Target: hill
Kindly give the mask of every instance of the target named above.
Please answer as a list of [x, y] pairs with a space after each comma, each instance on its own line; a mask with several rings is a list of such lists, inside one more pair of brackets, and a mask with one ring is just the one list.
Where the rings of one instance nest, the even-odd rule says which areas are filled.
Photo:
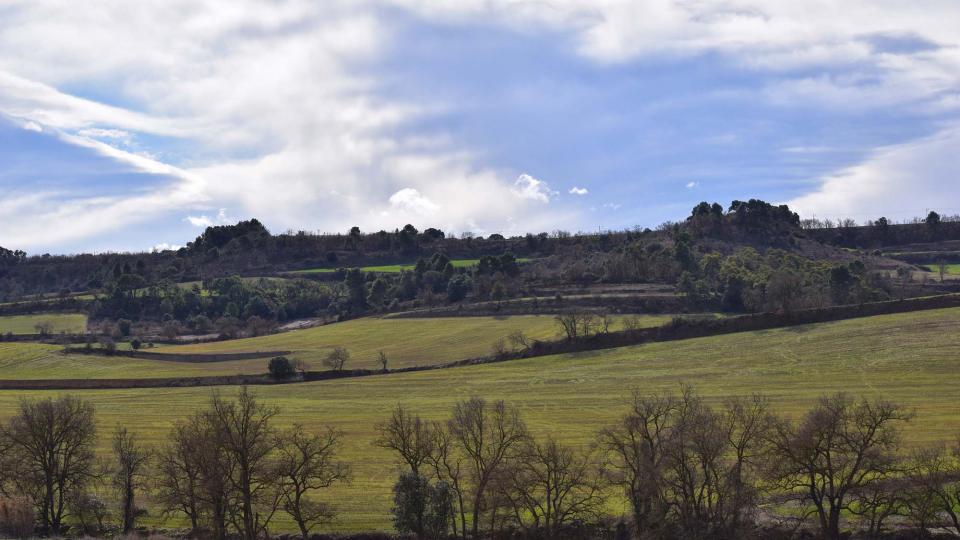
[[[262, 398], [283, 407], [285, 422], [300, 422], [313, 429], [329, 423], [345, 431], [344, 457], [354, 464], [354, 483], [331, 492], [343, 512], [337, 530], [359, 530], [389, 527], [390, 487], [394, 477], [390, 455], [372, 445], [375, 423], [385, 417], [393, 405], [401, 401], [430, 418], [444, 418], [455, 401], [473, 395], [506, 400], [519, 406], [530, 427], [539, 435], [552, 434], [571, 443], [590, 444], [597, 429], [621, 414], [623, 398], [635, 387], [645, 391], [676, 390], [681, 383], [693, 384], [709, 401], [761, 392], [769, 396], [777, 410], [795, 415], [822, 394], [842, 391], [894, 400], [914, 409], [918, 415], [908, 428], [907, 441], [912, 445], [951, 438], [960, 426], [960, 413], [956, 406], [955, 376], [960, 360], [960, 342], [953, 338], [960, 329], [960, 308], [875, 317], [592, 352], [545, 357], [487, 365], [353, 379], [256, 388]], [[118, 421], [128, 425], [151, 444], [159, 444], [173, 421], [194, 411], [210, 394], [210, 388], [85, 391], [80, 394], [96, 403], [101, 431], [107, 434]], [[9, 414], [21, 397], [44, 396], [49, 392], [0, 392], [0, 411]], [[109, 441], [103, 437], [104, 452]]]

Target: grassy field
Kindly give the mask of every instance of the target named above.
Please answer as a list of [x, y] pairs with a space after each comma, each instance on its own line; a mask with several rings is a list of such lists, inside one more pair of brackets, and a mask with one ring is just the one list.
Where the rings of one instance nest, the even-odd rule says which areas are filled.
[[[533, 339], [552, 339], [558, 336], [559, 327], [551, 315], [534, 316], [522, 315], [505, 317], [461, 317], [418, 319], [391, 319], [365, 318], [308, 329], [252, 338], [200, 344], [157, 348], [158, 353], [219, 353], [288, 350], [293, 351], [292, 357], [304, 361], [313, 369], [322, 369], [321, 360], [336, 346], [346, 347], [351, 352], [350, 368], [378, 368], [377, 359], [380, 349], [387, 354], [391, 368], [433, 364], [491, 354], [493, 346], [498, 339], [520, 329]], [[669, 315], [641, 316], [641, 321], [648, 326], [657, 326], [669, 322]]]
[[[404, 270], [413, 270], [415, 263], [408, 264], [402, 264], [362, 267], [359, 269], [366, 272], [389, 273], [398, 273]], [[289, 274], [333, 273], [342, 268], [314, 268], [289, 272]], [[454, 259], [450, 261], [454, 267], [471, 267], [479, 264], [479, 259]], [[528, 262], [532, 259], [524, 258], [517, 258], [518, 263]]]
[[[845, 391], [873, 398], [888, 398], [915, 409], [918, 417], [909, 425], [905, 440], [912, 445], [952, 438], [960, 428], [957, 375], [960, 364], [960, 309], [910, 313], [680, 341], [463, 368], [281, 386], [255, 388], [261, 398], [283, 407], [282, 423], [300, 422], [313, 429], [329, 423], [345, 431], [344, 457], [354, 464], [354, 483], [331, 491], [325, 497], [337, 504], [342, 513], [337, 530], [389, 529], [390, 488], [395, 470], [390, 455], [372, 445], [375, 425], [399, 401], [432, 418], [444, 418], [454, 402], [472, 395], [505, 399], [520, 407], [531, 430], [540, 436], [552, 434], [572, 444], [590, 444], [596, 431], [623, 413], [623, 400], [634, 387], [646, 391], [677, 390], [681, 382], [689, 383], [711, 401], [763, 391], [778, 410], [796, 417], [821, 394]], [[81, 395], [97, 403], [99, 424], [106, 434], [120, 421], [152, 443], [159, 443], [173, 421], [190, 413], [209, 399], [210, 388], [85, 391]], [[0, 392], [0, 416], [9, 415], [20, 397], [48, 396], [54, 392]], [[221, 390], [228, 394], [236, 391], [235, 387]]]
[[14, 380], [35, 379], [51, 380], [60, 379], [93, 379], [183, 377], [214, 375], [257, 374], [267, 373], [267, 359], [208, 363], [189, 363], [113, 356], [62, 354], [62, 346], [33, 343], [14, 343], [0, 343], [0, 379]]
[[15, 334], [32, 334], [39, 333], [35, 326], [41, 323], [50, 323], [52, 333], [81, 333], [85, 331], [87, 322], [87, 316], [83, 314], [53, 313], [42, 313], [37, 314], [0, 317], [0, 334], [5, 334], [9, 332]]

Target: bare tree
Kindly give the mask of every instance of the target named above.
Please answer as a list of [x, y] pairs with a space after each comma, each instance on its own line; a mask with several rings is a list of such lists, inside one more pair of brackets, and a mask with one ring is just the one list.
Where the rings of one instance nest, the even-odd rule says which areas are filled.
[[446, 424], [434, 421], [429, 429], [432, 441], [428, 462], [432, 467], [437, 478], [447, 484], [454, 493], [461, 537], [467, 538], [467, 500], [468, 494], [466, 485], [467, 468], [465, 459], [456, 449], [456, 443]]
[[203, 471], [199, 458], [202, 445], [206, 443], [200, 436], [196, 423], [177, 423], [168, 438], [169, 443], [160, 450], [157, 456], [155, 497], [162, 507], [164, 515], [181, 511], [190, 521], [192, 533], [197, 533], [203, 516]]
[[381, 370], [385, 373], [388, 372], [388, 358], [386, 354], [382, 349], [378, 353], [378, 362], [381, 366]]
[[420, 417], [412, 414], [402, 405], [398, 404], [392, 412], [390, 417], [384, 422], [377, 424], [376, 430], [380, 436], [374, 441], [374, 445], [393, 451], [409, 470], [418, 476], [422, 474], [422, 467], [431, 460], [431, 454], [434, 450], [435, 439], [431, 424]]
[[472, 533], [474, 537], [478, 538], [481, 513], [489, 485], [499, 467], [503, 465], [528, 437], [526, 428], [517, 409], [506, 405], [502, 400], [489, 404], [483, 399], [475, 397], [456, 404], [451, 418], [448, 422], [448, 431], [457, 449], [463, 456], [470, 483], [469, 493]]
[[604, 501], [600, 468], [590, 452], [580, 452], [549, 438], [541, 443], [530, 440], [524, 444], [513, 464], [503, 468], [499, 484], [502, 499], [507, 501], [512, 512], [512, 522], [530, 532], [542, 530], [547, 538], [556, 538], [563, 527], [575, 521], [589, 522], [598, 520], [602, 516]]
[[769, 477], [784, 493], [809, 509], [809, 515], [816, 515], [822, 536], [830, 540], [840, 539], [840, 514], [849, 509], [854, 493], [869, 487], [871, 483], [884, 481], [896, 473], [896, 457], [899, 446], [897, 423], [908, 420], [909, 416], [901, 407], [884, 401], [869, 402], [865, 400], [858, 402], [842, 393], [820, 399], [816, 406], [809, 411], [797, 426], [782, 420], [776, 422], [769, 438], [771, 446]]
[[42, 336], [47, 336], [51, 334], [53, 330], [53, 323], [48, 320], [44, 320], [35, 324], [34, 327], [38, 334]]
[[[908, 501], [909, 513], [915, 523], [922, 527], [933, 525], [951, 527], [960, 535], [960, 460], [960, 442], [949, 448], [942, 446], [920, 450], [913, 456], [914, 467], [910, 475], [912, 492]], [[941, 523], [940, 515], [944, 516], [946, 523]]]
[[349, 468], [345, 463], [335, 460], [342, 433], [333, 429], [328, 429], [322, 434], [307, 434], [301, 425], [296, 425], [288, 432], [283, 434], [278, 442], [279, 452], [279, 469], [283, 484], [282, 497], [282, 506], [295, 522], [300, 530], [303, 540], [307, 539], [312, 529], [333, 519], [336, 510], [328, 503], [312, 500], [308, 494], [329, 487], [338, 482], [346, 482], [349, 478]]
[[70, 395], [54, 399], [50, 398], [36, 401], [21, 400], [18, 411], [0, 430], [4, 448], [4, 464], [15, 467], [4, 471], [4, 480], [10, 483], [16, 491], [30, 496], [37, 507], [42, 531], [50, 535], [60, 535], [63, 531], [64, 518], [68, 515], [68, 501], [70, 493], [80, 491], [95, 475], [94, 449], [96, 433], [94, 406], [89, 402]]
[[350, 357], [350, 353], [346, 348], [340, 347], [336, 347], [324, 358], [323, 362], [324, 366], [336, 371], [342, 371], [346, 363]]
[[201, 526], [209, 525], [215, 540], [223, 540], [227, 536], [229, 518], [235, 513], [233, 508], [234, 496], [232, 480], [236, 466], [232, 453], [228, 452], [221, 438], [222, 434], [213, 422], [209, 411], [200, 411], [173, 428], [168, 445], [158, 454], [158, 475], [155, 496], [162, 505], [165, 515], [182, 511], [190, 520], [193, 532], [197, 532]]
[[528, 351], [531, 347], [531, 339], [521, 330], [517, 330], [508, 335], [508, 339], [515, 350], [522, 351]]
[[588, 312], [573, 312], [558, 314], [554, 318], [560, 326], [563, 333], [570, 340], [580, 337], [586, 337], [595, 332], [597, 326], [596, 317], [592, 314]]
[[220, 443], [235, 465], [229, 478], [237, 503], [233, 520], [243, 540], [256, 540], [259, 535], [265, 532], [280, 503], [281, 493], [277, 468], [272, 458], [277, 448], [275, 433], [270, 421], [278, 414], [279, 409], [259, 403], [255, 395], [243, 386], [236, 401], [226, 401], [218, 394], [214, 394], [207, 414]]
[[668, 508], [663, 496], [665, 467], [671, 427], [677, 406], [676, 399], [665, 395], [644, 395], [639, 391], [635, 391], [628, 411], [616, 425], [601, 430], [598, 436], [600, 445], [607, 453], [609, 460], [608, 478], [611, 483], [622, 488], [631, 506], [634, 522], [638, 530], [650, 531], [654, 534], [664, 526]]
[[137, 512], [135, 501], [136, 491], [144, 487], [146, 478], [146, 470], [150, 457], [148, 451], [138, 444], [135, 436], [128, 431], [125, 427], [117, 426], [113, 438], [113, 450], [115, 462], [115, 469], [113, 477], [114, 486], [120, 493], [121, 508], [120, 509], [123, 533], [128, 533], [134, 528]]

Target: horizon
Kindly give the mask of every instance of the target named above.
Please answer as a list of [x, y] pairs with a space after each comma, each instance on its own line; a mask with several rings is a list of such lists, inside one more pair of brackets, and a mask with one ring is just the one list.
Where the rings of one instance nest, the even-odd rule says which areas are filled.
[[257, 217], [269, 230], [391, 230], [406, 223], [460, 233], [519, 235], [527, 232], [621, 230], [683, 219], [698, 202], [756, 198], [788, 206], [805, 218], [905, 221], [935, 212], [960, 215], [960, 163], [955, 157], [960, 137], [960, 3], [932, 0], [908, 5], [859, 1], [798, 7], [764, 0], [703, 5], [668, 1], [640, 6], [630, 2], [527, 4], [464, 1], [448, 5], [402, 0], [320, 4], [300, 1], [220, 3], [212, 0], [198, 4], [101, 2], [94, 10], [44, 1], [5, 3], [0, 30], [0, 246], [32, 253], [141, 252], [185, 245], [208, 227]]

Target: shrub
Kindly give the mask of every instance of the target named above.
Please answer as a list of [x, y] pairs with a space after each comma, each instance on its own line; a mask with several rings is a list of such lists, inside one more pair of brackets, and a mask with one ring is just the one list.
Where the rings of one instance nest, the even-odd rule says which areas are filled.
[[322, 362], [328, 368], [338, 371], [342, 371], [346, 362], [350, 359], [350, 354], [348, 350], [342, 347], [335, 347]]
[[126, 319], [119, 319], [117, 322], [117, 328], [121, 336], [129, 336], [131, 331], [131, 326], [132, 324], [130, 320]]
[[289, 359], [283, 356], [279, 356], [271, 359], [268, 365], [268, 370], [271, 377], [275, 379], [286, 379], [290, 378], [296, 373], [293, 365]]
[[32, 537], [34, 529], [35, 516], [34, 507], [30, 500], [24, 497], [15, 497], [13, 498], [4, 498], [0, 499], [0, 531], [6, 534], [14, 537], [23, 539]]

